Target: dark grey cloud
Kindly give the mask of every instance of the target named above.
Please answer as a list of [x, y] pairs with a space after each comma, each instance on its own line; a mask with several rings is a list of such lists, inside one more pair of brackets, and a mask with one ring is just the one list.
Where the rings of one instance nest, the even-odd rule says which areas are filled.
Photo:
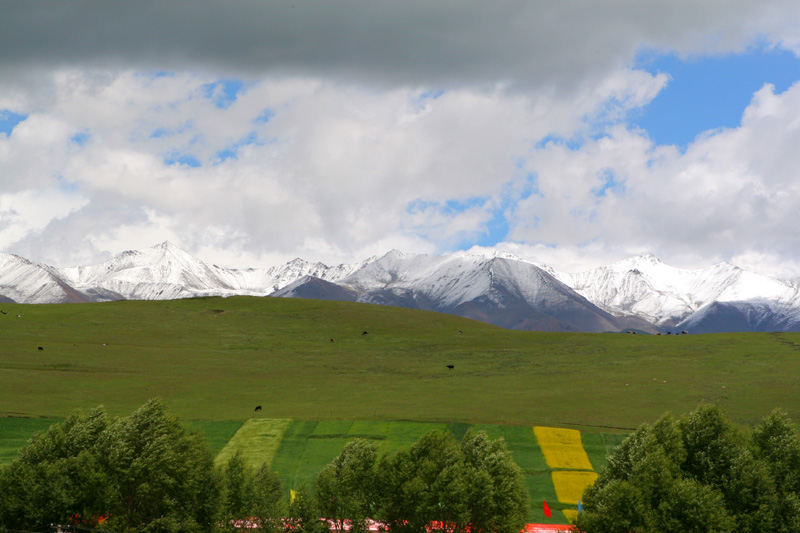
[[[605, 262], [645, 251], [683, 253], [686, 260], [741, 257], [796, 273], [797, 238], [788, 230], [797, 211], [795, 118], [800, 112], [800, 88], [778, 94], [762, 89], [737, 128], [700, 137], [684, 154], [673, 147], [658, 147], [624, 120], [627, 113], [647, 104], [667, 83], [667, 77], [628, 68], [639, 50], [650, 48], [684, 55], [726, 53], [758, 44], [800, 51], [800, 4], [795, 0], [306, 0], [300, 1], [234, 0], [0, 0], [0, 107], [28, 116], [8, 136], [0, 132], [0, 248], [63, 266], [169, 240], [214, 261], [239, 266], [266, 266], [299, 256], [333, 263], [353, 261], [394, 248], [428, 253], [458, 247], [463, 235], [479, 235], [502, 205], [509, 228], [507, 247], [529, 248], [540, 262], [567, 258], [574, 266], [590, 256]], [[226, 75], [250, 82], [228, 106], [217, 106], [207, 89]], [[610, 169], [625, 185], [624, 191], [599, 192]], [[587, 137], [579, 149], [542, 139]], [[234, 157], [221, 162], [217, 154], [249, 138]], [[203, 163], [199, 168], [176, 164], [177, 155]], [[710, 192], [705, 203], [697, 198], [701, 186]], [[274, 111], [266, 122], [255, 119], [267, 110]], [[604, 131], [599, 139], [587, 135], [587, 131]], [[169, 76], [140, 75], [164, 70]]]
[[634, 2], [626, 0], [599, 1], [503, 0], [496, 1], [422, 0], [387, 1], [265, 0], [211, 1], [207, 0], [81, 0], [61, 2], [46, 0], [1, 0], [0, 5], [0, 68], [100, 67], [160, 69], [203, 69], [240, 75], [272, 73], [301, 74], [395, 84], [516, 83], [568, 87], [630, 59], [641, 45], [688, 51], [741, 47], [743, 41], [787, 25], [786, 11], [797, 12], [796, 3], [773, 0]]

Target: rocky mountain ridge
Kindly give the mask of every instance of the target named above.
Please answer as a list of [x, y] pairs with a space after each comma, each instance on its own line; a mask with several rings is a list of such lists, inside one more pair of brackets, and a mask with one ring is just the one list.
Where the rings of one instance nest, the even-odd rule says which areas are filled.
[[431, 310], [458, 315], [513, 329], [553, 331], [606, 331], [639, 330], [653, 333], [688, 330], [695, 333], [726, 331], [800, 331], [800, 288], [794, 283], [777, 280], [724, 263], [701, 269], [680, 269], [667, 265], [651, 255], [643, 255], [581, 273], [565, 273], [503, 253], [472, 255], [464, 253], [438, 256], [410, 254], [394, 250], [381, 257], [373, 257], [355, 264], [331, 266], [297, 259], [280, 266], [263, 269], [231, 269], [207, 264], [168, 242], [140, 251], [126, 251], [98, 265], [62, 268], [40, 264], [15, 255], [0, 254], [0, 301], [31, 303], [93, 302], [126, 299], [156, 300], [208, 296], [248, 295], [343, 300]]

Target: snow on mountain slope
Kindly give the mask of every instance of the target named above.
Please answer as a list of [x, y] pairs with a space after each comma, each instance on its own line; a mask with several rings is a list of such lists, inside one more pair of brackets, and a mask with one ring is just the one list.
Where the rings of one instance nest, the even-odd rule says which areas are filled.
[[58, 276], [53, 273], [51, 268], [11, 254], [0, 254], [0, 295], [17, 302], [24, 303], [59, 303], [92, 301], [90, 298], [64, 283]]
[[419, 254], [408, 254], [394, 250], [371, 262], [350, 275], [339, 280], [339, 284], [360, 292], [365, 292], [384, 289], [399, 290], [413, 290], [425, 295], [445, 307], [456, 305], [461, 302], [475, 298], [487, 290], [491, 279], [486, 275], [482, 275], [478, 266], [488, 260], [478, 256], [431, 256]]
[[302, 277], [309, 275], [334, 282], [358, 268], [362, 264], [328, 267], [321, 263], [311, 263], [298, 258], [284, 265], [267, 269], [231, 269], [207, 264], [168, 242], [140, 251], [127, 251], [97, 265], [56, 269], [61, 277], [72, 286], [88, 292], [95, 291], [130, 299], [169, 299], [202, 296], [242, 294], [266, 296]]
[[573, 292], [547, 273], [530, 263], [495, 255], [479, 255], [459, 254], [448, 256], [433, 256], [418, 254], [408, 254], [394, 250], [340, 281], [340, 284], [361, 292], [384, 289], [401, 290], [410, 290], [423, 295], [442, 308], [452, 307], [489, 293], [498, 276], [503, 279], [514, 294], [528, 301], [543, 301], [549, 297], [557, 298], [564, 291]]
[[780, 281], [724, 263], [701, 269], [680, 269], [667, 265], [651, 255], [635, 257], [586, 272], [568, 274], [503, 253], [472, 254], [461, 252], [447, 256], [409, 254], [394, 250], [379, 258], [373, 257], [356, 264], [328, 266], [299, 259], [267, 269], [232, 269], [207, 264], [167, 242], [141, 251], [126, 251], [98, 265], [64, 268], [49, 267], [9, 254], [0, 254], [0, 301], [7, 299], [24, 303], [49, 303], [95, 301], [119, 299], [168, 299], [201, 296], [244, 294], [351, 300], [448, 312], [511, 328], [600, 331], [634, 328], [655, 331], [654, 325], [664, 329], [678, 327], [699, 331], [757, 330], [800, 330], [800, 285], [789, 281]]
[[188, 290], [200, 290], [213, 286], [222, 289], [231, 289], [230, 284], [212, 268], [171, 244], [167, 242], [141, 251], [126, 251], [101, 264], [85, 267], [65, 268], [60, 270], [64, 280], [77, 287], [101, 287], [122, 286], [127, 284], [160, 285], [172, 285], [181, 286]]
[[339, 284], [360, 294], [357, 301], [440, 311], [485, 321], [508, 328], [601, 331], [617, 330], [623, 328], [614, 317], [603, 311], [544, 270], [531, 263], [499, 254], [436, 256], [407, 254], [394, 250], [340, 281]]
[[575, 274], [560, 274], [559, 278], [595, 304], [617, 315], [636, 315], [662, 326], [671, 326], [684, 320], [702, 308], [716, 302], [773, 302], [775, 311], [787, 311], [794, 308], [800, 309], [800, 300], [797, 288], [787, 283], [762, 275], [746, 271], [725, 262], [702, 269], [681, 269], [669, 266], [650, 254], [628, 259], [589, 271]]

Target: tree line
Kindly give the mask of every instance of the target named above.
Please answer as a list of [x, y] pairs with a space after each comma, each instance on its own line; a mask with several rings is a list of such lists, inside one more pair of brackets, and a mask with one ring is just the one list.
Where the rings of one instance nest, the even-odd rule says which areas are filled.
[[[234, 530], [253, 525], [268, 533], [323, 533], [331, 527], [362, 533], [372, 518], [396, 533], [421, 533], [436, 529], [449, 533], [519, 533], [526, 521], [527, 496], [519, 469], [502, 439], [492, 441], [485, 433], [470, 431], [459, 441], [447, 431], [428, 432], [407, 449], [379, 457], [375, 444], [361, 438], [348, 442], [341, 453], [319, 473], [313, 485], [300, 485], [287, 497], [278, 477], [266, 465], [253, 469], [239, 453], [219, 468], [214, 465], [213, 454], [200, 436], [188, 432], [159, 400], [151, 400], [127, 417], [110, 420], [102, 408], [74, 414], [33, 437], [14, 461], [0, 471], [0, 530], [50, 531], [50, 524], [69, 524], [88, 530], [156, 533]], [[778, 409], [751, 429], [733, 424], [717, 406], [703, 405], [679, 418], [666, 414], [654, 423], [642, 425], [615, 449], [593, 485], [585, 491], [575, 527], [584, 533], [705, 532], [800, 532], [800, 439], [790, 418]]]
[[800, 531], [800, 441], [794, 425], [784, 411], [776, 410], [753, 428], [740, 427], [729, 420], [717, 405], [701, 405], [694, 411], [678, 418], [667, 414], [652, 424], [644, 424], [617, 447], [594, 484], [585, 491], [582, 503], [584, 512], [578, 514], [577, 525], [580, 531], [591, 533], [633, 533], [679, 531], [686, 533], [753, 533], [762, 532], [787, 533]]
[[526, 523], [527, 497], [520, 471], [503, 440], [490, 440], [484, 432], [469, 432], [458, 442], [450, 432], [434, 431], [424, 435], [406, 450], [379, 458], [376, 445], [359, 438], [347, 443], [340, 455], [319, 473], [313, 486], [301, 485], [287, 497], [278, 477], [265, 465], [253, 470], [239, 453], [220, 467], [215, 467], [212, 451], [199, 435], [188, 432], [158, 399], [151, 400], [127, 417], [111, 420], [101, 407], [77, 413], [33, 437], [15, 460], [0, 471], [0, 529], [38, 531], [50, 531], [51, 524], [72, 524], [77, 528], [123, 532], [166, 533], [235, 530], [245, 526], [257, 526], [267, 532], [323, 533], [333, 524], [339, 530], [365, 531], [369, 519], [380, 521], [395, 532], [422, 533], [432, 526], [450, 533], [518, 533]]

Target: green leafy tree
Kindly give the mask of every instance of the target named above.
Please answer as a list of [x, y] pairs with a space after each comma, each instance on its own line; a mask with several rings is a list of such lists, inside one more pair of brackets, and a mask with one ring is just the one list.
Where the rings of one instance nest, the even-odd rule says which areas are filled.
[[457, 533], [466, 531], [475, 532], [518, 533], [524, 526], [527, 516], [527, 495], [520, 470], [503, 440], [492, 440], [483, 432], [468, 431], [459, 444], [451, 432], [433, 431], [424, 435], [407, 450], [400, 451], [395, 456], [382, 458], [379, 468], [382, 506], [381, 517], [391, 531], [418, 533], [437, 529]]
[[400, 451], [392, 458], [383, 460], [380, 467], [382, 483], [383, 503], [382, 518], [391, 531], [408, 532], [423, 532], [428, 528], [461, 531], [469, 520], [468, 502], [469, 492], [466, 482], [467, 473], [462, 450], [451, 433], [437, 430], [423, 435], [407, 450]]
[[474, 432], [470, 429], [460, 442], [466, 468], [467, 504], [469, 515], [469, 528], [471, 532], [517, 533], [522, 530], [527, 520], [528, 499], [521, 471], [503, 439], [490, 440], [485, 432]]
[[248, 519], [253, 516], [253, 475], [241, 453], [237, 451], [235, 455], [225, 465], [223, 473], [224, 492], [223, 515], [231, 528], [236, 528], [236, 521]]
[[177, 531], [209, 531], [216, 528], [219, 516], [220, 482], [214, 468], [211, 452], [199, 437], [188, 434], [174, 417], [169, 416], [160, 400], [151, 400], [128, 417], [110, 422], [100, 407], [86, 414], [77, 413], [33, 438], [17, 459], [0, 473], [0, 524], [5, 528], [47, 530], [50, 523], [66, 523], [77, 520], [90, 525], [110, 516], [106, 525], [116, 531], [158, 532]]
[[763, 459], [774, 481], [776, 494], [774, 531], [784, 533], [800, 530], [800, 440], [790, 419], [783, 410], [775, 410], [754, 429], [752, 439], [756, 455]]
[[667, 414], [652, 425], [645, 424], [618, 446], [593, 486], [588, 488], [583, 496], [584, 512], [577, 519], [579, 530], [591, 533], [670, 531], [724, 532], [799, 531], [797, 469], [800, 464], [800, 444], [792, 424], [782, 412], [775, 412], [750, 433], [732, 424], [717, 406], [703, 405], [678, 420]]
[[325, 518], [333, 520], [339, 531], [344, 531], [346, 522], [350, 522], [351, 531], [362, 531], [366, 529], [366, 520], [372, 517], [375, 505], [376, 489], [376, 470], [377, 454], [376, 447], [363, 439], [354, 439], [346, 444], [342, 452], [318, 474], [316, 481], [316, 492], [319, 508]]
[[277, 532], [283, 529], [283, 520], [284, 511], [282, 486], [279, 477], [263, 464], [255, 473], [253, 479], [253, 518], [262, 531], [269, 532]]
[[102, 470], [94, 451], [101, 436], [108, 426], [108, 420], [103, 410], [98, 408], [86, 413], [76, 412], [61, 423], [53, 425], [46, 431], [35, 435], [26, 447], [21, 450], [18, 458], [0, 472], [0, 527], [37, 530], [48, 529], [50, 523], [67, 523], [76, 515], [91, 523], [109, 512], [108, 474]]
[[321, 520], [321, 515], [316, 500], [309, 487], [305, 483], [301, 483], [294, 492], [294, 498], [291, 499], [288, 510], [287, 529], [295, 533], [327, 533], [328, 529], [327, 525]]
[[243, 456], [238, 452], [228, 461], [223, 470], [224, 486], [224, 498], [223, 511], [224, 521], [230, 529], [239, 531], [243, 522], [257, 526], [262, 531], [275, 532], [283, 529], [282, 518], [283, 514], [282, 495], [282, 487], [279, 478], [264, 465], [257, 470], [253, 470], [246, 462]]
[[114, 497], [112, 510], [114, 525], [130, 531], [164, 530], [162, 523], [179, 524], [179, 530], [187, 531], [212, 529], [219, 518], [218, 503], [221, 483], [213, 467], [213, 455], [198, 435], [188, 434], [175, 417], [169, 415], [161, 400], [150, 400], [129, 416], [115, 421], [102, 435], [98, 444], [99, 460], [113, 482]]

